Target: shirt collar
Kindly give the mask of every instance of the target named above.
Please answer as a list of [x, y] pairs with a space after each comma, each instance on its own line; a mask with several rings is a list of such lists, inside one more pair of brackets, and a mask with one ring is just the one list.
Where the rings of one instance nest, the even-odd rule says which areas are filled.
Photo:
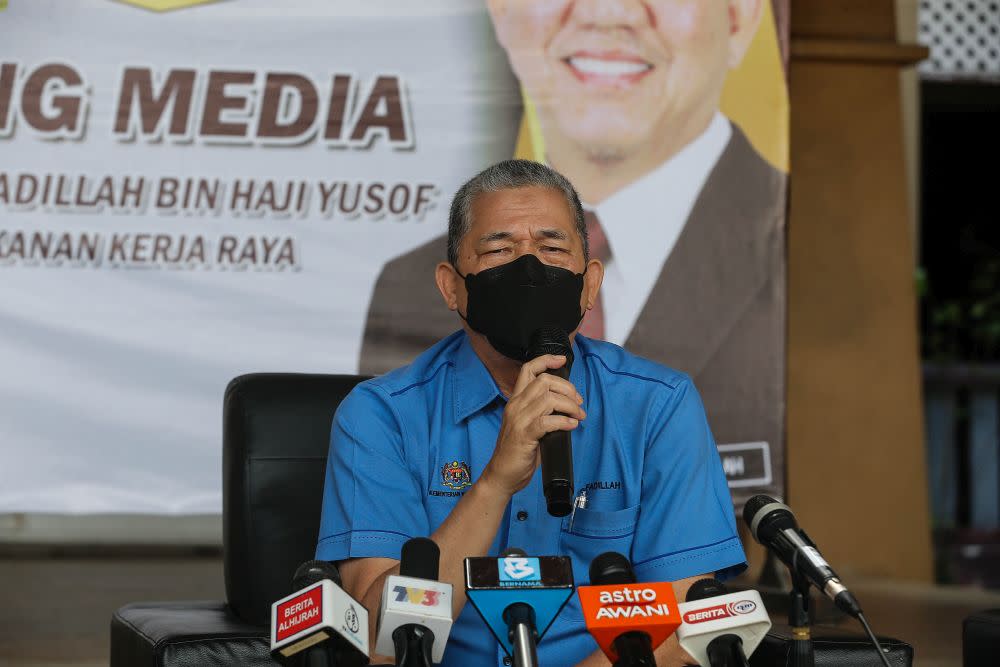
[[[505, 398], [495, 381], [472, 347], [468, 335], [464, 334], [460, 345], [453, 358], [454, 374], [454, 423], [459, 423], [490, 404], [498, 398]], [[579, 342], [581, 338], [578, 333], [573, 342], [574, 363], [570, 373], [570, 380], [584, 396], [584, 410], [586, 410], [586, 394], [583, 390], [585, 379], [584, 363]]]
[[472, 347], [467, 333], [464, 333], [461, 343], [453, 358], [454, 370], [454, 420], [458, 423], [485, 407], [497, 398], [503, 395], [496, 383]]

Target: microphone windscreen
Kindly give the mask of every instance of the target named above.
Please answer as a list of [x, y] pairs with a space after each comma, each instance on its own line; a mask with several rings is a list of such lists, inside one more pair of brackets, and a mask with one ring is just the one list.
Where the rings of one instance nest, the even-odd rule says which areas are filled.
[[688, 590], [685, 601], [690, 602], [728, 594], [728, 589], [724, 584], [713, 578], [707, 578], [696, 581]]
[[423, 537], [416, 537], [409, 540], [402, 546], [400, 564], [400, 576], [437, 581], [439, 576], [439, 566], [440, 550], [437, 544], [429, 538]]
[[525, 557], [528, 555], [524, 550], [517, 547], [509, 547], [501, 553], [501, 557], [507, 558], [508, 557]]
[[564, 367], [567, 371], [571, 368], [573, 360], [572, 348], [567, 333], [558, 327], [541, 327], [534, 332], [528, 347], [528, 358], [533, 359], [546, 354], [566, 356], [567, 360]]
[[750, 498], [745, 504], [743, 512], [743, 519], [748, 527], [752, 526], [754, 518], [758, 511], [765, 506], [771, 504], [780, 502], [766, 494], [759, 494]]
[[312, 560], [303, 563], [298, 567], [293, 577], [293, 592], [323, 580], [328, 579], [340, 587], [342, 583], [339, 571], [333, 563], [328, 561]]
[[591, 585], [611, 585], [635, 583], [636, 578], [630, 562], [626, 556], [616, 552], [606, 552], [596, 556], [591, 563], [589, 572]]

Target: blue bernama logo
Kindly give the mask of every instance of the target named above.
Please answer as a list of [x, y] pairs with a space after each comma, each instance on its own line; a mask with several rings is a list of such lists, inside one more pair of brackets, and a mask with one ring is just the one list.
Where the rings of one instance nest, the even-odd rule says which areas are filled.
[[522, 582], [541, 582], [540, 562], [538, 558], [518, 557], [507, 557], [498, 559], [499, 577], [501, 584], [508, 583], [517, 585]]

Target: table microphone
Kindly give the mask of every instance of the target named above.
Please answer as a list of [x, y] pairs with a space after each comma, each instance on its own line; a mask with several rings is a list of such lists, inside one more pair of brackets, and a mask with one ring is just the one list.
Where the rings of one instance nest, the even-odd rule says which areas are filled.
[[[539, 440], [542, 484], [549, 514], [557, 517], [568, 516], [572, 510], [574, 494], [574, 483], [571, 434], [567, 431], [557, 430], [544, 434]], [[559, 368], [545, 370], [546, 373], [568, 380], [574, 359], [571, 344], [566, 332], [556, 327], [542, 327], [535, 331], [528, 348], [528, 358], [533, 359], [543, 355], [564, 355], [567, 361]]]
[[840, 580], [805, 532], [799, 528], [794, 515], [788, 506], [767, 495], [759, 494], [748, 500], [744, 508], [743, 517], [755, 540], [773, 552], [793, 571], [806, 579], [831, 600], [844, 612], [856, 618], [863, 614], [858, 601]]
[[417, 537], [409, 540], [401, 547], [400, 574], [387, 577], [382, 592], [376, 650], [378, 654], [394, 655], [397, 667], [429, 667], [433, 663], [441, 662], [452, 624], [452, 584], [438, 581], [440, 550], [437, 544], [429, 538]]
[[521, 549], [509, 549], [504, 557], [477, 557], [465, 559], [467, 597], [508, 655], [512, 656], [515, 667], [533, 667], [537, 665], [536, 645], [573, 592], [572, 564], [568, 557], [558, 556], [526, 557]]
[[674, 632], [681, 622], [672, 585], [668, 583], [638, 583], [629, 560], [623, 555], [616, 552], [606, 552], [596, 557], [590, 564], [590, 585], [577, 588], [586, 627], [614, 667], [656, 667], [654, 650]]
[[682, 624], [676, 632], [681, 647], [703, 666], [718, 667], [748, 667], [747, 656], [753, 653], [771, 627], [771, 622], [758, 592], [751, 590], [734, 593], [729, 593], [726, 587], [717, 580], [705, 578], [696, 582], [689, 588], [685, 603], [680, 605]]
[[[744, 508], [743, 517], [755, 540], [767, 548], [786, 564], [797, 579], [802, 580], [805, 589], [810, 583], [833, 601], [838, 608], [859, 621], [876, 649], [883, 665], [889, 667], [889, 663], [856, 598], [846, 587], [819, 552], [815, 544], [798, 525], [794, 515], [788, 506], [767, 495], [760, 494], [749, 499]], [[808, 595], [808, 590], [799, 592]]]
[[367, 609], [341, 588], [339, 571], [331, 562], [313, 560], [303, 563], [296, 571], [293, 581], [296, 592], [272, 604], [271, 619], [271, 655], [285, 665], [293, 656], [302, 655], [304, 665], [329, 667], [337, 664], [336, 655], [364, 664], [369, 662], [369, 630]]

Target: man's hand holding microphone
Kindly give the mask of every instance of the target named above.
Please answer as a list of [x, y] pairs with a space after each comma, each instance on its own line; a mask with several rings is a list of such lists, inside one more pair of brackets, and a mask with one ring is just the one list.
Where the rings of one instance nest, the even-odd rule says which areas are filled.
[[505, 409], [495, 451], [479, 480], [509, 500], [510, 496], [526, 487], [530, 481], [539, 462], [539, 441], [548, 433], [574, 430], [586, 416], [582, 408], [583, 398], [570, 381], [551, 372], [566, 369], [568, 360], [565, 355], [543, 354], [523, 364]]

